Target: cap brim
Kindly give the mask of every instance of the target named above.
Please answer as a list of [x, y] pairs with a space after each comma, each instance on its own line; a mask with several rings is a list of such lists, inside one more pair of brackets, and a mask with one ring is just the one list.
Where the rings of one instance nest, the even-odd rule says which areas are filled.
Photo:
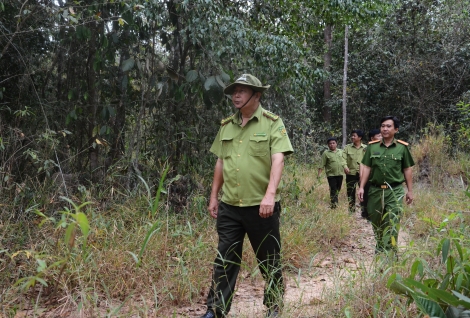
[[225, 86], [224, 93], [224, 94], [231, 95], [233, 94], [234, 88], [238, 85], [242, 85], [251, 87], [254, 91], [263, 93], [265, 91], [270, 88], [270, 85], [262, 86], [256, 86], [243, 83], [234, 82], [226, 87]]

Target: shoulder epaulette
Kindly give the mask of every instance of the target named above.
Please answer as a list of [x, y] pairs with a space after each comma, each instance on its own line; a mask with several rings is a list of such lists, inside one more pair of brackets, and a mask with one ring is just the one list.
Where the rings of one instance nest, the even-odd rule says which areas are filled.
[[233, 116], [236, 114], [234, 114], [230, 115], [230, 116], [226, 118], [221, 120], [221, 126], [224, 126], [233, 120]]
[[398, 140], [396, 141], [406, 146], [407, 146], [410, 144], [406, 142], [401, 140]]
[[373, 144], [381, 141], [379, 140], [374, 140], [376, 141], [371, 141], [367, 144]]
[[277, 121], [275, 120], [279, 119], [279, 116], [275, 114], [265, 110], [264, 109], [263, 114], [264, 116], [272, 120], [273, 121]]

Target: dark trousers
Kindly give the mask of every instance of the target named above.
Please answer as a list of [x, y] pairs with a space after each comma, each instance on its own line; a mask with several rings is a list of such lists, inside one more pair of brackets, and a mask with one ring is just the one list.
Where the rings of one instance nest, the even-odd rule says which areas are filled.
[[356, 195], [356, 186], [359, 182], [359, 173], [355, 174], [357, 175], [346, 175], [346, 184], [348, 200], [349, 210], [351, 213], [355, 211]]
[[365, 184], [364, 189], [363, 198], [363, 202], [361, 202], [362, 208], [361, 216], [364, 218], [369, 219], [369, 215], [368, 211], [367, 206], [369, 195], [370, 182], [369, 181]]
[[283, 280], [280, 256], [281, 244], [279, 226], [281, 206], [279, 202], [275, 203], [274, 212], [270, 218], [260, 218], [259, 213], [259, 206], [245, 207], [230, 206], [222, 202], [219, 205], [217, 220], [217, 230], [219, 237], [218, 254], [214, 262], [213, 278], [207, 301], [208, 309], [213, 311], [217, 317], [222, 317], [229, 312], [234, 295], [236, 282], [242, 259], [242, 251], [245, 234], [247, 234], [257, 259], [259, 269], [266, 282], [263, 303], [269, 308], [282, 305], [282, 300], [285, 289]]
[[331, 208], [336, 208], [338, 201], [338, 195], [340, 191], [342, 186], [343, 176], [331, 176], [327, 178], [330, 190]]

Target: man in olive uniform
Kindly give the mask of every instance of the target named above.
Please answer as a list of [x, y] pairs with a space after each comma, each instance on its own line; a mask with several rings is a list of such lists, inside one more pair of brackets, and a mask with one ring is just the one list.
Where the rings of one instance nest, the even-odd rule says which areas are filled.
[[322, 157], [321, 165], [318, 171], [318, 178], [324, 168], [326, 174], [330, 190], [330, 197], [331, 203], [330, 207], [333, 209], [337, 207], [338, 201], [338, 196], [342, 186], [343, 177], [347, 167], [346, 163], [342, 155], [342, 150], [337, 149], [337, 138], [332, 137], [327, 140], [328, 147], [329, 149], [323, 152]]
[[[276, 115], [262, 108], [260, 104], [261, 94], [271, 86], [263, 86], [255, 76], [243, 73], [236, 81], [225, 88], [224, 93], [232, 96], [232, 102], [236, 109], [235, 114], [222, 120], [220, 129], [210, 150], [218, 157], [215, 167], [211, 194], [208, 209], [212, 217], [217, 219], [217, 230], [219, 238], [217, 257], [214, 262], [213, 278], [207, 301], [208, 311], [200, 318], [224, 317], [229, 312], [234, 295], [237, 276], [240, 269], [244, 236], [247, 234], [257, 259], [260, 271], [266, 281], [264, 299], [264, 303], [268, 308], [267, 317], [276, 317], [282, 307], [284, 287], [280, 258], [281, 243], [279, 225], [281, 208], [280, 204], [279, 186], [284, 164], [284, 156], [292, 153], [293, 149], [282, 120]], [[218, 200], [218, 193], [222, 187], [223, 194], [220, 204]]]
[[[396, 252], [398, 236], [398, 226], [403, 207], [403, 196], [408, 204], [412, 203], [413, 199], [412, 184], [412, 166], [415, 164], [408, 148], [408, 143], [393, 138], [398, 131], [399, 125], [398, 117], [388, 116], [382, 119], [380, 130], [383, 139], [375, 142], [371, 142], [368, 146], [362, 162], [364, 166], [359, 188], [358, 195], [359, 199], [363, 202], [364, 187], [368, 179], [370, 181], [369, 198], [367, 209], [373, 228], [376, 240], [376, 253], [392, 250]], [[407, 191], [406, 196], [402, 183], [406, 181]]]
[[346, 186], [348, 199], [349, 209], [349, 213], [354, 213], [355, 209], [356, 199], [356, 185], [358, 185], [359, 181], [360, 164], [366, 150], [366, 145], [362, 144], [362, 140], [364, 133], [360, 130], [352, 130], [351, 137], [352, 143], [347, 145], [346, 146], [343, 151], [343, 157], [346, 161], [347, 167], [345, 170], [346, 176]]

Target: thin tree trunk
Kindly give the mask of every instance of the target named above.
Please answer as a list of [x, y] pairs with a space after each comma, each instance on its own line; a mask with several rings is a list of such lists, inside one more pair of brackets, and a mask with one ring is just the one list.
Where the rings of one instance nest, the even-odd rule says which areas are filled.
[[343, 136], [342, 140], [342, 144], [343, 148], [346, 144], [347, 140], [347, 79], [348, 71], [347, 73], [348, 67], [348, 27], [346, 24], [345, 29], [345, 41], [344, 60], [343, 79], [343, 83], [342, 106], [342, 132]]
[[326, 52], [324, 56], [324, 70], [328, 75], [324, 82], [324, 99], [323, 114], [323, 118], [325, 122], [330, 123], [331, 121], [331, 108], [330, 104], [331, 96], [331, 87], [330, 89], [331, 84], [329, 76], [332, 56], [331, 48], [332, 46], [332, 25], [326, 25], [324, 31], [324, 38], [326, 46]]

